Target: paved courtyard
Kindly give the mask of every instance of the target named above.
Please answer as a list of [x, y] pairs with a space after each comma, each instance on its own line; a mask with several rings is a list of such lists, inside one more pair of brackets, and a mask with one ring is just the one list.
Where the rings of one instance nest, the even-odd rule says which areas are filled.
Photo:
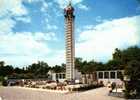
[[124, 99], [108, 96], [108, 89], [104, 87], [105, 88], [97, 88], [99, 89], [90, 90], [85, 92], [71, 93], [63, 94], [61, 93], [49, 92], [37, 90], [32, 90], [20, 88], [7, 87], [5, 88], [1, 87], [0, 90], [0, 100], [2, 97], [2, 100], [124, 100]]

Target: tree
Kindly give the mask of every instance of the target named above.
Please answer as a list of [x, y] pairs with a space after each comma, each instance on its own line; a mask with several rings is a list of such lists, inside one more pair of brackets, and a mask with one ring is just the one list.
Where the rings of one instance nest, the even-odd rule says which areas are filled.
[[140, 48], [139, 48], [136, 46], [132, 47], [130, 47], [124, 50], [121, 50], [117, 49], [119, 48], [115, 49], [115, 51], [113, 55], [113, 59], [108, 62], [107, 64], [109, 64], [109, 66], [118, 66], [119, 69], [124, 69], [127, 64], [128, 63], [133, 60], [135, 60], [140, 61]]
[[[29, 67], [25, 69], [29, 70], [26, 72], [31, 73], [32, 73], [35, 79], [36, 78], [47, 78], [47, 75], [49, 74], [47, 74], [50, 68], [48, 64], [42, 61], [37, 62], [39, 63], [32, 63], [34, 64], [27, 66]], [[30, 73], [30, 75], [31, 75], [31, 74]]]
[[5, 63], [4, 61], [0, 61], [0, 67], [2, 67], [6, 64]]
[[100, 71], [107, 70], [105, 64], [104, 64], [100, 62], [96, 63], [96, 71]]
[[125, 93], [126, 97], [131, 99], [140, 98], [140, 72], [139, 73], [140, 69], [140, 48], [136, 46], [132, 47], [130, 47], [124, 50], [122, 50], [116, 49], [114, 54], [113, 55], [113, 60], [117, 60], [117, 63], [116, 61], [114, 62], [115, 61], [111, 62], [113, 61], [110, 62], [109, 60], [108, 64], [114, 67], [115, 66], [119, 66], [121, 64], [120, 68], [123, 69], [124, 69], [125, 75], [129, 78], [131, 79], [129, 81], [125, 81], [125, 86], [126, 88]]
[[7, 65], [5, 66], [1, 66], [0, 69], [0, 76], [4, 76], [3, 77], [11, 75], [13, 72], [14, 71], [12, 66], [11, 65]]
[[14, 71], [15, 73], [20, 74], [24, 71], [23, 70], [17, 67], [14, 69]]
[[126, 97], [131, 99], [132, 98], [140, 98], [140, 79], [139, 81], [140, 77], [140, 71], [139, 73], [140, 67], [140, 48], [139, 48], [135, 46], [134, 47], [130, 47], [124, 50], [122, 50], [116, 49], [114, 54], [113, 55], [113, 60], [117, 60], [117, 63], [116, 61], [114, 62], [115, 61], [108, 62], [108, 64], [114, 67], [115, 66], [117, 66], [122, 65], [120, 66], [122, 70], [123, 68], [125, 72], [125, 74], [129, 79], [130, 77], [130, 80], [125, 82], [125, 86], [126, 88], [125, 93]]
[[127, 98], [132, 99], [137, 99], [135, 98], [140, 99], [140, 62], [136, 60], [131, 60], [133, 61], [130, 61], [127, 65], [125, 69], [125, 75], [127, 75], [130, 79], [130, 81], [126, 82], [125, 86], [126, 88], [125, 94]]
[[126, 64], [133, 60], [135, 60], [140, 61], [140, 48], [139, 48], [135, 46], [136, 47], [131, 47], [127, 49], [122, 51], [122, 55], [121, 60], [122, 60], [124, 64]]
[[52, 70], [56, 73], [60, 73], [65, 72], [66, 68], [66, 65], [64, 64], [60, 65], [62, 66], [56, 65], [50, 69]]
[[106, 70], [120, 70], [124, 69], [123, 66], [124, 68], [123, 63], [120, 59], [114, 59], [109, 61], [104, 65], [106, 66]]
[[87, 65], [88, 67], [88, 62], [87, 61], [83, 61], [81, 66], [79, 70], [81, 73], [86, 74], [88, 72]]
[[120, 60], [122, 56], [121, 50], [120, 50], [117, 48], [116, 48], [114, 53], [113, 56], [113, 60]]
[[75, 58], [75, 68], [79, 71], [81, 72], [82, 71], [83, 63], [82, 58]]
[[90, 74], [96, 71], [97, 63], [97, 61], [96, 63], [93, 59], [92, 61], [88, 62], [88, 67], [87, 68], [89, 74], [90, 72]]

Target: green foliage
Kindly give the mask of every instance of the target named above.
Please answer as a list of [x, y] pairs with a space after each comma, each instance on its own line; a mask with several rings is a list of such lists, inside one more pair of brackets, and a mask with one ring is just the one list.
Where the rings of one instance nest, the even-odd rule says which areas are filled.
[[83, 63], [82, 58], [75, 58], [75, 68], [79, 70], [80, 72], [83, 66]]
[[2, 83], [3, 86], [7, 86], [8, 84], [6, 80], [3, 80]]
[[[116, 49], [114, 54], [113, 55], [113, 60], [119, 60], [119, 62], [116, 62], [113, 64], [110, 65], [116, 66], [113, 68], [116, 68], [117, 65], [119, 69], [119, 66], [121, 68], [120, 69], [124, 69], [125, 73], [126, 76], [130, 78], [130, 81], [126, 81], [125, 84], [125, 89], [126, 87], [125, 94], [126, 98], [134, 99], [135, 98], [140, 98], [140, 84], [139, 86], [140, 82], [139, 80], [140, 78], [140, 71], [139, 73], [140, 69], [140, 48], [136, 47], [131, 47], [129, 48], [124, 50], [120, 50]], [[122, 65], [120, 66], [118, 65]]]
[[17, 67], [14, 69], [14, 73], [20, 74], [23, 73], [23, 70]]
[[93, 84], [85, 86], [84, 86], [77, 88], [73, 88], [73, 91], [84, 91], [94, 89], [98, 88], [103, 87], [103, 84]]
[[125, 86], [126, 88], [125, 94], [126, 98], [133, 99], [139, 98], [140, 100], [140, 79], [139, 81], [140, 77], [140, 62], [136, 60], [131, 60], [133, 61], [130, 61], [127, 65], [125, 69], [125, 75], [129, 76], [130, 80], [131, 81], [126, 82]]
[[140, 79], [140, 62], [136, 60], [131, 60], [133, 61], [130, 61], [127, 65], [125, 69], [125, 75], [128, 75], [129, 76], [131, 80], [136, 80]]
[[[109, 61], [105, 64], [100, 63], [93, 61], [88, 62], [86, 61], [82, 61], [82, 59], [81, 58], [77, 58], [75, 64], [77, 69], [84, 74], [87, 74], [92, 72], [96, 70], [125, 70], [125, 76], [126, 74], [129, 78], [130, 76], [130, 80], [128, 83], [127, 81], [125, 85], [126, 87], [125, 94], [127, 98], [140, 98], [140, 48], [139, 48], [135, 46], [136, 47], [131, 47], [124, 50], [115, 49], [115, 51], [113, 55], [113, 59]], [[120, 74], [120, 79], [123, 80], [123, 76], [121, 75]]]
[[2, 77], [9, 75], [11, 75], [13, 72], [13, 67], [8, 65], [4, 66], [2, 66], [4, 65], [0, 66], [0, 76], [4, 76]]
[[96, 69], [98, 71], [100, 71], [107, 70], [105, 64], [104, 64], [100, 62], [98, 64], [97, 62]]
[[47, 74], [50, 68], [47, 63], [43, 62], [37, 62], [39, 63], [34, 63], [27, 68], [27, 72], [30, 73], [32, 73], [35, 79], [36, 78], [47, 78]]
[[47, 78], [48, 74], [47, 74], [50, 68], [47, 63], [43, 62], [33, 63], [33, 64], [28, 66], [28, 67], [25, 68], [27, 69], [23, 68], [17, 68], [19, 67], [14, 68], [10, 65], [5, 65], [5, 64], [2, 60], [0, 63], [0, 77], [3, 77], [8, 76], [8, 78], [17, 79], [26, 78], [24, 79], [33, 78]]
[[109, 70], [120, 70], [124, 69], [123, 62], [121, 60], [117, 59], [113, 59], [113, 60], [108, 61], [105, 65], [106, 68], [104, 69]]
[[109, 60], [108, 64], [110, 64], [107, 66], [113, 66], [111, 67], [116, 69], [118, 65], [119, 70], [120, 69], [124, 69], [125, 73], [125, 74], [129, 79], [130, 77], [130, 80], [125, 82], [125, 89], [126, 87], [125, 94], [126, 98], [133, 99], [140, 98], [140, 79], [139, 81], [140, 77], [140, 48], [139, 48], [135, 46], [136, 47], [131, 47], [124, 50], [122, 50], [116, 49], [114, 54], [113, 55], [113, 63], [112, 61], [110, 62]]
[[5, 63], [4, 61], [0, 61], [0, 67], [2, 67], [6, 64]]
[[1, 83], [4, 79], [4, 77], [2, 76], [0, 76], [0, 81]]
[[96, 70], [100, 70], [104, 69], [104, 65], [101, 63], [95, 62], [94, 60], [87, 62], [88, 61], [83, 61], [82, 58], [76, 58], [75, 61], [75, 65], [76, 69], [84, 74], [89, 73], [91, 73], [95, 71]]
[[122, 56], [122, 54], [121, 50], [120, 50], [117, 48], [116, 48], [114, 53], [113, 56], [113, 60], [120, 60]]
[[66, 65], [64, 64], [60, 65], [62, 66], [56, 65], [50, 69], [56, 73], [57, 73], [65, 72], [66, 68]]
[[122, 61], [126, 64], [131, 61], [134, 60], [140, 61], [140, 48], [136, 47], [131, 47], [123, 51], [122, 52]]

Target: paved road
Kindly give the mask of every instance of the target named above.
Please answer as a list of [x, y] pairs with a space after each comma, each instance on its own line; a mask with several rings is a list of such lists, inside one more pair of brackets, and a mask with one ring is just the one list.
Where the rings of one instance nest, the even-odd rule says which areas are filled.
[[107, 95], [108, 93], [108, 92], [107, 88], [103, 87], [105, 88], [100, 88], [84, 92], [76, 93], [63, 94], [61, 93], [47, 92], [45, 91], [33, 90], [18, 88], [7, 87], [5, 88], [0, 88], [0, 97], [2, 97], [2, 100], [124, 100], [124, 99], [112, 97]]

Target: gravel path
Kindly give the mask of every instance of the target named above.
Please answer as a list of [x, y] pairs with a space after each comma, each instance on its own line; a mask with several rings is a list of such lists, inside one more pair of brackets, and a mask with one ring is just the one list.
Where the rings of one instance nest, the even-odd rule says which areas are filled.
[[12, 87], [7, 87], [5, 88], [0, 88], [0, 96], [2, 99], [3, 100], [124, 100], [124, 99], [113, 97], [107, 95], [108, 93], [108, 89], [106, 87], [102, 88], [95, 89], [84, 92], [75, 93], [71, 93], [65, 94], [59, 93], [49, 92], [36, 90], [32, 90]]

